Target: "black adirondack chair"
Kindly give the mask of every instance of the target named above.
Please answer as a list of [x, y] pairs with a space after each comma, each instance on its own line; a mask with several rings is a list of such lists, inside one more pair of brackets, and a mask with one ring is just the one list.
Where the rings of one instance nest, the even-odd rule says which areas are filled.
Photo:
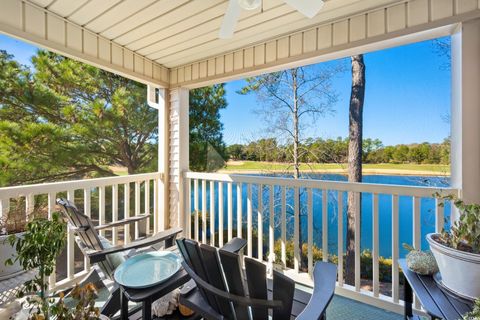
[[295, 284], [293, 280], [278, 272], [273, 271], [273, 281], [268, 281], [266, 275], [266, 266], [257, 260], [246, 257], [244, 261], [246, 270], [242, 269], [240, 255], [210, 246], [187, 239], [177, 239], [177, 245], [184, 258], [182, 265], [195, 282], [197, 287], [189, 292], [180, 296], [180, 303], [188, 307], [207, 319], [235, 319], [239, 320], [250, 319], [268, 319], [270, 314], [274, 320], [279, 320], [295, 318], [304, 320], [319, 319], [326, 319], [326, 309], [334, 294], [336, 278], [336, 266], [330, 263], [322, 262], [316, 262], [313, 273], [314, 279], [314, 287], [312, 296], [302, 291], [295, 289]]
[[[113, 286], [104, 286], [104, 289], [109, 289], [109, 296], [106, 302], [101, 309], [101, 313], [109, 317], [114, 315], [120, 310], [120, 291], [118, 286], [114, 284], [113, 277], [114, 272], [119, 263], [131, 256], [133, 251], [143, 248], [154, 250], [171, 247], [175, 245], [175, 238], [183, 230], [180, 228], [173, 228], [160, 232], [153, 236], [126, 244], [118, 246], [112, 246], [107, 243], [105, 239], [101, 239], [97, 232], [100, 230], [125, 225], [133, 222], [140, 221], [149, 217], [149, 215], [143, 215], [139, 217], [134, 217], [95, 227], [90, 218], [79, 211], [73, 203], [65, 199], [59, 198], [56, 202], [62, 209], [64, 215], [76, 235], [77, 242], [82, 252], [90, 261], [94, 266], [93, 270], [87, 278], [81, 282], [85, 283], [92, 282], [98, 285], [99, 281], [104, 282], [110, 280], [110, 285], [113, 281]], [[111, 256], [120, 253], [120, 259]]]

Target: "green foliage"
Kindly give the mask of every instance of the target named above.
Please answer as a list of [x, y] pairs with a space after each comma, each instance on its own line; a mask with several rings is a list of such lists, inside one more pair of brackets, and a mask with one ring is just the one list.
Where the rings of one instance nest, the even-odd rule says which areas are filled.
[[[361, 279], [372, 279], [373, 275], [373, 259], [371, 251], [365, 249], [361, 254]], [[392, 259], [379, 257], [379, 281], [384, 282], [391, 282]], [[294, 250], [293, 241], [286, 241], [286, 266], [292, 268], [294, 264]], [[316, 245], [312, 245], [312, 255], [313, 261], [321, 261], [323, 257], [322, 249], [318, 248]], [[276, 260], [275, 263], [281, 264], [281, 241], [277, 240], [274, 247]], [[334, 264], [338, 264], [338, 256], [333, 254], [329, 254], [328, 260]], [[305, 242], [302, 246], [302, 257], [305, 259], [308, 253], [308, 246]], [[304, 265], [306, 265], [306, 261], [304, 261]]]
[[5, 265], [12, 265], [17, 260], [24, 270], [38, 270], [38, 275], [31, 280], [24, 283], [24, 287], [20, 292], [20, 296], [30, 293], [39, 291], [40, 303], [34, 299], [30, 301], [39, 306], [37, 313], [43, 313], [47, 319], [49, 313], [48, 300], [45, 294], [48, 288], [47, 280], [54, 270], [57, 256], [60, 254], [66, 243], [66, 224], [60, 218], [59, 213], [54, 213], [51, 220], [40, 218], [36, 218], [27, 224], [26, 231], [23, 236], [19, 237], [15, 235], [11, 235], [7, 238], [10, 245], [14, 246], [16, 250], [16, 256], [6, 260]]
[[[480, 254], [480, 205], [475, 203], [467, 204], [462, 200], [452, 195], [446, 196], [442, 196], [438, 193], [435, 193], [436, 197], [444, 200], [453, 201], [454, 205], [460, 210], [460, 217], [451, 227], [449, 232], [443, 231], [440, 238], [440, 241], [449, 246], [458, 250], [460, 250]], [[445, 204], [440, 202], [439, 206], [443, 206]]]
[[82, 287], [77, 285], [72, 289], [71, 296], [76, 302], [76, 308], [71, 308], [65, 304], [63, 292], [60, 295], [58, 301], [50, 306], [52, 316], [54, 316], [56, 320], [76, 320], [80, 319], [85, 320], [93, 320], [100, 319], [100, 311], [98, 307], [95, 307], [95, 299], [97, 296], [97, 291], [95, 287], [91, 282]]
[[225, 89], [224, 84], [219, 84], [192, 90], [189, 97], [190, 103], [189, 115], [190, 131], [190, 143], [189, 147], [190, 161], [190, 169], [194, 171], [214, 171], [224, 166], [224, 162], [227, 158], [226, 147], [224, 142], [222, 133], [223, 125], [220, 121], [220, 110], [227, 107], [227, 102], [225, 98]]
[[[384, 146], [380, 140], [367, 138], [363, 140], [363, 163], [407, 163], [430, 164], [450, 164], [450, 143], [447, 139], [442, 144], [429, 143], [389, 146]], [[231, 158], [235, 160], [276, 162], [289, 163], [293, 161], [291, 150], [293, 148], [291, 144], [280, 145], [275, 137], [266, 139], [260, 139], [244, 145], [237, 144], [227, 147], [227, 152]], [[348, 139], [339, 138], [335, 139], [310, 138], [300, 143], [301, 149], [306, 151], [302, 153], [300, 160], [304, 163], [346, 163], [348, 151]]]
[[474, 303], [474, 306], [472, 311], [467, 313], [463, 317], [464, 320], [476, 320], [480, 319], [480, 298], [477, 298]]
[[32, 68], [20, 64], [4, 51], [0, 51], [0, 185], [10, 185], [51, 181], [92, 176], [106, 176], [114, 174], [108, 167], [113, 165], [126, 167], [129, 173], [142, 172], [156, 163], [157, 111], [149, 107], [146, 101], [146, 87], [142, 84], [76, 61], [45, 51], [39, 51], [32, 58]]

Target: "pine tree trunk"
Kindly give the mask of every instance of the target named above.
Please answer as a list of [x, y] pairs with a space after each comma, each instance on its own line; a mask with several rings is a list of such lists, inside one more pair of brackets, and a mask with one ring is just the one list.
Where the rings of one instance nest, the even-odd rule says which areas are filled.
[[[349, 135], [348, 158], [348, 182], [362, 182], [362, 145], [363, 109], [365, 89], [365, 67], [362, 55], [351, 56], [352, 74], [352, 85], [349, 112]], [[347, 218], [347, 232], [346, 243], [347, 247], [346, 256], [346, 269], [345, 282], [350, 285], [354, 285], [355, 279], [355, 219], [361, 220], [360, 211], [356, 206], [361, 207], [361, 199], [355, 204], [355, 194], [349, 191], [348, 195]], [[358, 211], [359, 215], [355, 216], [355, 211]]]

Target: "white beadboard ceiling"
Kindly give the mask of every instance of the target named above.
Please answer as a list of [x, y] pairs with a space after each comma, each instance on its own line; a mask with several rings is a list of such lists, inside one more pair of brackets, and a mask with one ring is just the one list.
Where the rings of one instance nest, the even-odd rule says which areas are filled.
[[280, 0], [263, 0], [262, 8], [254, 11], [243, 11], [233, 38], [227, 40], [218, 38], [219, 28], [228, 4], [228, 0], [27, 0], [37, 5], [137, 53], [170, 68], [203, 59], [274, 38], [343, 17], [350, 16], [386, 5], [403, 2], [405, 0], [327, 0], [321, 12], [312, 19], [308, 19]]

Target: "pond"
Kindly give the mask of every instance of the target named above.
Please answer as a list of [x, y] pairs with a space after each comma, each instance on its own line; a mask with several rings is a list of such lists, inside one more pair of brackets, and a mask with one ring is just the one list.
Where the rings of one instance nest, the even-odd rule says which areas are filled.
[[[365, 175], [362, 180], [366, 183], [434, 187], [447, 187], [451, 184], [448, 176], [414, 176], [392, 175]], [[391, 257], [392, 245], [392, 195], [379, 194], [379, 234], [380, 256]], [[400, 257], [404, 257], [407, 252], [402, 246], [403, 243], [413, 244], [413, 197], [407, 196], [399, 196], [399, 233]], [[372, 250], [372, 201], [373, 197], [371, 193], [362, 193], [361, 220], [361, 250]], [[328, 251], [334, 254], [338, 252], [337, 242], [338, 236], [338, 208], [338, 191], [328, 191]], [[420, 203], [421, 213], [420, 213], [422, 249], [428, 249], [428, 244], [425, 239], [425, 234], [435, 231], [435, 200], [430, 198], [421, 198]], [[313, 242], [318, 248], [322, 248], [322, 190], [313, 189]], [[281, 235], [281, 187], [274, 187], [275, 240], [279, 239]], [[293, 189], [287, 188], [286, 198], [287, 208], [287, 239], [293, 239]], [[263, 204], [263, 214], [264, 246], [268, 245], [269, 188], [265, 186], [262, 192]], [[302, 241], [307, 242], [307, 218], [306, 214], [307, 198], [306, 189], [300, 188], [300, 199], [302, 235]], [[346, 176], [338, 174], [310, 174], [302, 178], [338, 181], [347, 181]], [[252, 185], [253, 227], [257, 229], [258, 185]], [[242, 184], [242, 225], [246, 230], [247, 212], [247, 184]], [[234, 182], [232, 195], [233, 209], [233, 229], [236, 230], [237, 200], [236, 184]], [[223, 183], [223, 194], [224, 230], [227, 230], [227, 184]], [[218, 232], [218, 184], [215, 184], [215, 201], [216, 228]], [[344, 240], [346, 233], [346, 218], [347, 196], [344, 192], [343, 201]], [[448, 218], [450, 214], [450, 206], [446, 205], [444, 214], [446, 218], [445, 227], [448, 228]], [[210, 207], [209, 190], [209, 185], [207, 182], [207, 212]], [[202, 210], [201, 197], [201, 183], [199, 189], [199, 210]], [[192, 184], [191, 202], [193, 211], [194, 188]]]

